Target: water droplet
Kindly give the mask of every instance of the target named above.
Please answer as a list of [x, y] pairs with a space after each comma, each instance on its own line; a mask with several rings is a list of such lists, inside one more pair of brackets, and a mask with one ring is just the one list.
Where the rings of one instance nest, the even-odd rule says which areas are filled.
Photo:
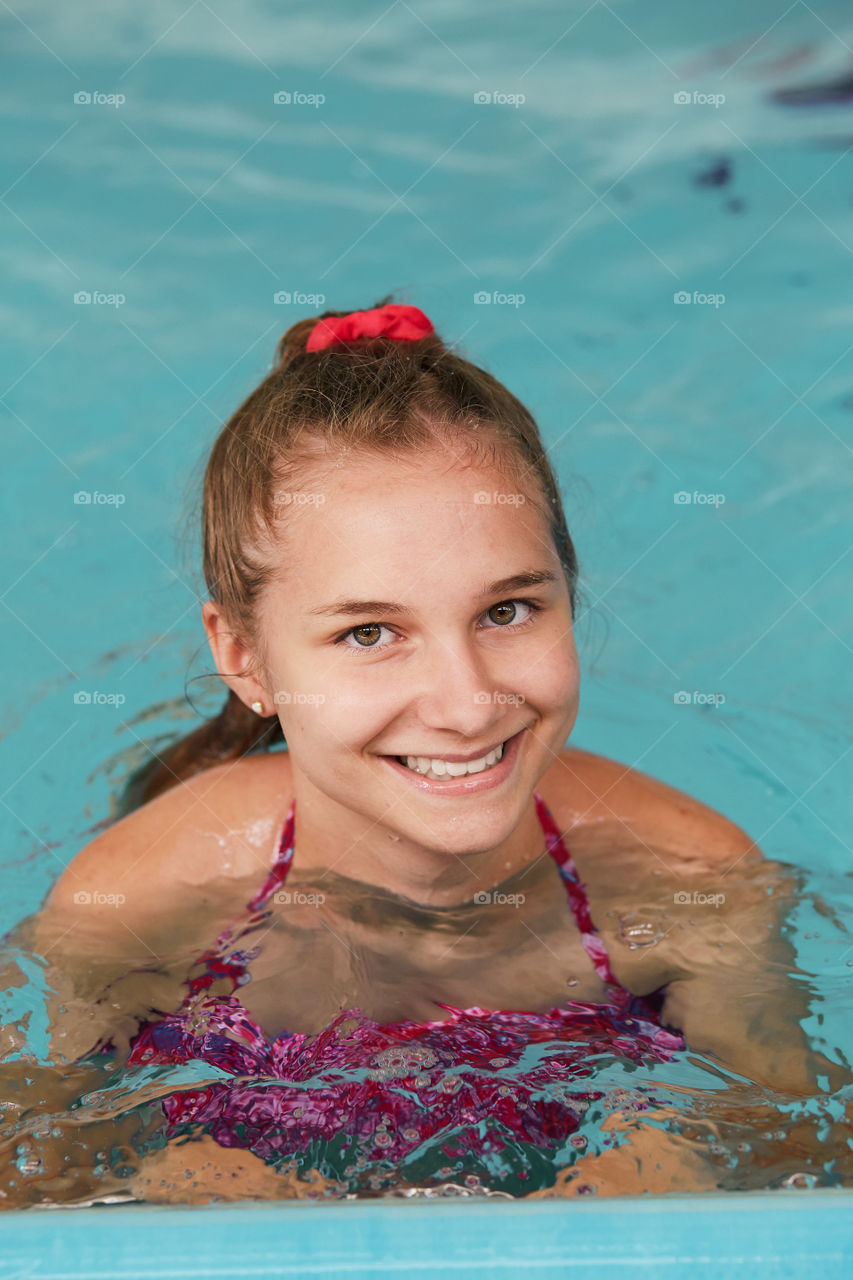
[[578, 978], [574, 977], [569, 977], [567, 980], [567, 987], [573, 987], [577, 986], [579, 982]]
[[817, 1177], [812, 1174], [804, 1172], [798, 1172], [791, 1175], [782, 1182], [784, 1187], [808, 1189], [815, 1187], [818, 1181]]
[[621, 939], [631, 950], [654, 945], [663, 937], [663, 930], [659, 912], [650, 909], [639, 913], [630, 913], [619, 916], [620, 930]]

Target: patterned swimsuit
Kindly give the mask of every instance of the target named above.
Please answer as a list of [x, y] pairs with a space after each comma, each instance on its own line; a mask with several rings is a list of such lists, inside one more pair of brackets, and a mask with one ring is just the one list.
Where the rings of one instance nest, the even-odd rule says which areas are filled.
[[[339, 1142], [365, 1160], [399, 1163], [425, 1144], [449, 1158], [482, 1158], [517, 1142], [556, 1152], [572, 1139], [588, 1106], [608, 1091], [584, 1091], [580, 1083], [616, 1058], [640, 1065], [669, 1061], [686, 1047], [682, 1034], [660, 1025], [661, 990], [641, 998], [628, 992], [614, 979], [604, 945], [591, 919], [586, 895], [571, 857], [540, 794], [533, 793], [548, 850], [557, 862], [585, 949], [608, 991], [605, 1004], [570, 1000], [546, 1013], [457, 1007], [435, 1002], [451, 1014], [446, 1020], [378, 1024], [353, 1009], [344, 1010], [317, 1036], [285, 1032], [269, 1040], [233, 993], [251, 979], [247, 967], [261, 949], [239, 950], [238, 941], [269, 917], [263, 908], [283, 883], [294, 856], [295, 802], [291, 805], [272, 868], [248, 907], [249, 921], [236, 932], [226, 929], [196, 964], [203, 972], [187, 980], [188, 993], [179, 1011], [143, 1024], [132, 1042], [128, 1065], [178, 1064], [200, 1061], [221, 1068], [231, 1077], [169, 1095], [162, 1101], [169, 1133], [188, 1123], [201, 1124], [220, 1145], [245, 1148], [271, 1163], [318, 1151], [318, 1144]], [[223, 979], [234, 984], [228, 996], [207, 995], [211, 983]], [[641, 1109], [655, 1099], [633, 1104]]]

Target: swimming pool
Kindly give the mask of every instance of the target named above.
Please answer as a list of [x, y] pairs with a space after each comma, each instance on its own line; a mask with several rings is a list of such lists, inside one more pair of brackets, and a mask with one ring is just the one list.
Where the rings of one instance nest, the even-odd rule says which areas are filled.
[[[580, 634], [584, 675], [576, 743], [636, 765], [726, 812], [771, 855], [807, 869], [811, 891], [792, 919], [800, 965], [819, 980], [808, 1027], [826, 1053], [849, 1044], [851, 936], [818, 909], [826, 900], [842, 918], [850, 901], [843, 778], [848, 742], [844, 688], [850, 535], [842, 514], [850, 476], [850, 104], [840, 89], [811, 105], [773, 100], [776, 91], [839, 79], [852, 29], [844, 5], [717, 4], [708, 14], [667, 3], [551, 7], [334, 6], [284, 16], [257, 4], [155, 6], [132, 16], [105, 0], [88, 28], [54, 1], [22, 21], [6, 11], [3, 109], [11, 125], [4, 193], [3, 405], [11, 462], [4, 604], [6, 670], [26, 674], [26, 696], [10, 689], [4, 710], [5, 928], [37, 905], [61, 868], [109, 815], [118, 785], [146, 749], [194, 718], [182, 695], [183, 674], [208, 671], [192, 569], [178, 538], [186, 484], [222, 421], [267, 368], [276, 338], [322, 294], [330, 306], [362, 307], [396, 287], [505, 381], [537, 415], [562, 482], [590, 611]], [[680, 1261], [742, 1242], [752, 1271], [778, 1275], [757, 1223], [781, 1221], [830, 1262], [850, 1213], [848, 1192], [815, 1191], [552, 1205], [324, 1205], [324, 1232], [342, 1248], [352, 1222], [393, 1271], [393, 1242], [428, 1220], [460, 1259], [472, 1214], [491, 1214], [491, 1242], [509, 1259], [512, 1217], [542, 1250], [600, 1236], [601, 1214], [633, 1215], [658, 1248], [663, 1212]], [[217, 1243], [220, 1267], [245, 1227], [289, 1217], [288, 1245], [314, 1237], [317, 1206], [185, 1210], [142, 1207], [0, 1215], [5, 1246], [24, 1271], [38, 1240], [57, 1239], [56, 1273], [89, 1254], [92, 1273], [113, 1232], [137, 1243], [168, 1221], [201, 1223], [190, 1238]], [[198, 707], [219, 702], [212, 680], [188, 686]]]

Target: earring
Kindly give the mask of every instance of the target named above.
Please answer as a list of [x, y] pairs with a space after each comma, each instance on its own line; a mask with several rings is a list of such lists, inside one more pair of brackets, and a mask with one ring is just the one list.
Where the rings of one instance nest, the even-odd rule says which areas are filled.
[[259, 715], [264, 715], [264, 709], [263, 704], [259, 701], [254, 701], [251, 705], [251, 709]]

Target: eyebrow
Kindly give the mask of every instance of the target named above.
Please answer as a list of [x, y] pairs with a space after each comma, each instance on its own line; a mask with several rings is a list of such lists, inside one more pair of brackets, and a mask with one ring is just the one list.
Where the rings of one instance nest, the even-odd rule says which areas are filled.
[[[354, 616], [375, 615], [398, 616], [407, 614], [411, 611], [401, 603], [375, 600], [338, 599], [326, 605], [319, 606], [307, 611], [308, 615], [321, 616]], [[551, 571], [529, 570], [497, 581], [485, 586], [482, 592], [482, 597], [507, 594], [557, 582], [559, 577]]]

